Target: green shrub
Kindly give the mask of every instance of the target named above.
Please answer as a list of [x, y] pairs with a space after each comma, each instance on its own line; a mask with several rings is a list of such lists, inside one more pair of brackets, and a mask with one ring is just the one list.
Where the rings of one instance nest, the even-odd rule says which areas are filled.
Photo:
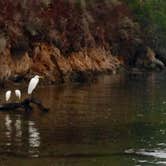
[[137, 21], [139, 21], [140, 22], [142, 26], [142, 30], [144, 31], [144, 35], [145, 41], [158, 53], [163, 55], [161, 56], [166, 56], [166, 13], [166, 1], [164, 0], [125, 0], [133, 11], [136, 17]]

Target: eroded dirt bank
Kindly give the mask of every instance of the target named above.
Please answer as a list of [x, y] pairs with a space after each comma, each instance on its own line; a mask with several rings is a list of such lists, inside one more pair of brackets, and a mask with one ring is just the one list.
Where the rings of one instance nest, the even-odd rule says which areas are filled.
[[0, 1], [0, 78], [2, 81], [19, 76], [26, 78], [34, 74], [39, 74], [44, 76], [51, 82], [63, 82], [67, 80], [77, 80], [82, 73], [93, 72], [114, 72], [121, 64], [130, 68], [136, 67], [141, 68], [163, 68], [164, 64], [155, 58], [155, 52], [145, 43], [141, 34], [141, 30], [138, 23], [133, 21], [132, 14], [125, 2], [116, 0], [112, 1], [105, 0], [101, 1], [95, 0], [91, 1], [85, 0], [36, 0], [38, 1], [18, 0], [14, 1], [10, 0]]

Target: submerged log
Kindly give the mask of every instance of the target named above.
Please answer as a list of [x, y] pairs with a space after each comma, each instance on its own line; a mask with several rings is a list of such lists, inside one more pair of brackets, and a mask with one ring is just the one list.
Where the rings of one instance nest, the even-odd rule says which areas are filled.
[[0, 104], [0, 111], [6, 111], [20, 109], [20, 108], [25, 110], [26, 111], [32, 111], [33, 109], [34, 108], [30, 105], [32, 104], [36, 105], [40, 111], [41, 110], [43, 112], [48, 112], [49, 110], [48, 108], [44, 107], [41, 101], [35, 98], [27, 98], [25, 99], [21, 102], [16, 102], [8, 103]]

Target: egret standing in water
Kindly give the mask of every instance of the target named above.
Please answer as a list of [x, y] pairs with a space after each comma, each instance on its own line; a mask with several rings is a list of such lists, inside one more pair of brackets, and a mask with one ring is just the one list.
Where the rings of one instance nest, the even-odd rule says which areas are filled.
[[21, 97], [21, 91], [18, 89], [16, 89], [15, 92], [16, 97], [20, 98], [19, 99], [20, 101]]
[[11, 95], [11, 90], [7, 90], [9, 91], [6, 91], [5, 96], [5, 100], [8, 101], [10, 99]]
[[37, 75], [35, 76], [30, 80], [28, 88], [28, 95], [32, 94], [33, 91], [36, 87], [39, 82], [39, 78], [43, 78], [41, 76]]

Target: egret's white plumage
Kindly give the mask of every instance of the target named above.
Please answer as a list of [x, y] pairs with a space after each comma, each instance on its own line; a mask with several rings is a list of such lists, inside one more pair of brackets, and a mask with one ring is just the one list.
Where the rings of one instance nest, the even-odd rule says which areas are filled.
[[29, 95], [32, 94], [33, 91], [36, 87], [39, 81], [40, 76], [37, 75], [35, 76], [30, 80], [28, 88], [28, 93]]
[[5, 96], [6, 101], [8, 101], [10, 99], [11, 95], [11, 90], [7, 90], [9, 91], [6, 91]]
[[20, 100], [21, 98], [21, 91], [18, 89], [15, 90], [15, 94]]

